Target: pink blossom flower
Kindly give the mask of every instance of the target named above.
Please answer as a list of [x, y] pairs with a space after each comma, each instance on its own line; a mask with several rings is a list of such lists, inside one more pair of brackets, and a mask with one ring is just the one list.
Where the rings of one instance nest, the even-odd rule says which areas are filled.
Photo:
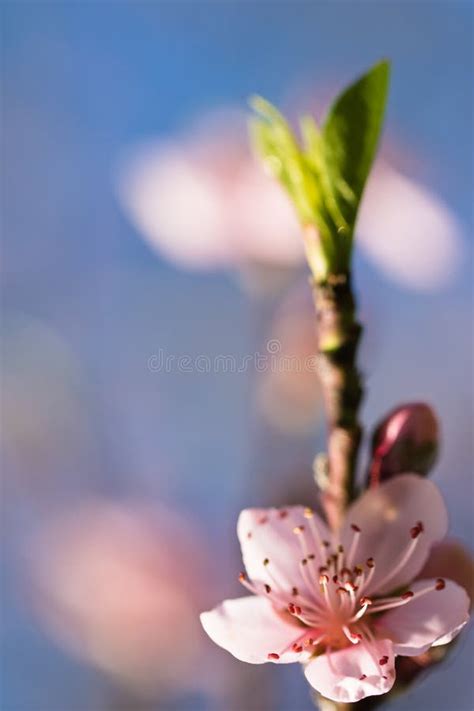
[[432, 646], [449, 642], [468, 620], [469, 600], [465, 590], [454, 582], [439, 578], [413, 581], [426, 563], [431, 547], [446, 536], [447, 514], [440, 492], [433, 483], [414, 474], [403, 474], [367, 491], [349, 507], [345, 522], [338, 534], [332, 534], [321, 519], [311, 510], [297, 505], [286, 509], [248, 509], [241, 513], [237, 528], [247, 573], [241, 573], [240, 580], [254, 595], [224, 602], [213, 610], [202, 614], [201, 623], [212, 640], [248, 664], [303, 662], [307, 681], [324, 696], [337, 701], [354, 702], [371, 695], [380, 695], [390, 690], [395, 680], [394, 657], [419, 655]]

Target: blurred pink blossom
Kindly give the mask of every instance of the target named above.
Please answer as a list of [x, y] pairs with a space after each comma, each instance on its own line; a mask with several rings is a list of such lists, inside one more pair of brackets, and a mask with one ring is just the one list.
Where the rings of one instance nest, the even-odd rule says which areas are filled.
[[[261, 165], [252, 157], [244, 131], [245, 117], [235, 112], [224, 112], [205, 118], [197, 129], [179, 138], [146, 141], [124, 153], [118, 172], [118, 192], [120, 200], [130, 220], [151, 246], [172, 262], [189, 269], [215, 268], [221, 266], [245, 267], [254, 264], [293, 268], [304, 262], [301, 231], [287, 196], [274, 180], [266, 176]], [[358, 243], [369, 259], [389, 278], [407, 288], [429, 290], [444, 286], [454, 277], [462, 256], [462, 230], [453, 213], [431, 190], [399, 172], [382, 156], [377, 162], [364, 196], [357, 229]]]
[[[152, 512], [145, 506], [94, 500], [46, 524], [36, 535], [32, 545], [31, 570], [33, 586], [33, 603], [46, 629], [66, 648], [103, 670], [145, 692], [173, 693], [182, 689], [201, 688], [204, 679], [200, 657], [200, 630], [197, 621], [198, 609], [203, 603], [206, 588], [204, 567], [207, 563], [199, 533], [189, 521], [162, 506]], [[179, 648], [179, 665], [170, 651]]]
[[239, 579], [253, 596], [225, 601], [214, 610], [201, 614], [202, 625], [212, 640], [242, 661], [256, 664], [302, 662], [308, 682], [324, 696], [337, 701], [354, 702], [367, 696], [383, 694], [390, 690], [395, 680], [395, 656], [419, 656], [432, 646], [448, 643], [469, 619], [469, 599], [464, 588], [445, 578], [414, 580], [424, 566], [433, 545], [444, 538], [447, 528], [447, 514], [442, 497], [433, 482], [413, 474], [403, 474], [365, 492], [349, 509], [341, 531], [334, 535], [313, 511], [297, 506], [280, 509], [250, 509], [242, 512], [237, 526], [246, 572]]

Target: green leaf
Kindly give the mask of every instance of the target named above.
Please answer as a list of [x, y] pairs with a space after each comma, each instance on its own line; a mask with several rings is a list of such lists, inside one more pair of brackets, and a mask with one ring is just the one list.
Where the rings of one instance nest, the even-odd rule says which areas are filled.
[[329, 111], [323, 127], [323, 141], [325, 149], [325, 159], [338, 204], [347, 224], [354, 230], [357, 212], [364, 188], [376, 151], [381, 131], [388, 91], [390, 70], [389, 61], [381, 61], [343, 92], [337, 99]]
[[253, 142], [267, 169], [281, 184], [290, 196], [302, 225], [316, 227], [318, 244], [311, 244], [312, 262], [317, 265], [318, 278], [322, 278], [330, 272], [349, 271], [353, 235], [358, 208], [364, 187], [375, 153], [381, 130], [388, 88], [389, 64], [384, 61], [376, 65], [340, 95], [330, 110], [321, 131], [312, 117], [304, 116], [300, 122], [303, 145], [299, 143], [282, 114], [266, 100], [255, 96], [250, 102], [257, 114], [250, 126]]

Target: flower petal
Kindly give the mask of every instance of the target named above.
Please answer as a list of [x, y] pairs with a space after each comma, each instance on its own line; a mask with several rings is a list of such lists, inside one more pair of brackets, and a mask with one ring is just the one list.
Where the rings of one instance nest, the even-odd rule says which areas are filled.
[[[241, 512], [238, 522], [237, 531], [241, 546], [244, 563], [248, 574], [252, 580], [266, 583], [287, 595], [291, 595], [294, 587], [307, 596], [311, 597], [319, 593], [318, 586], [310, 583], [310, 568], [314, 570], [322, 564], [322, 554], [318, 542], [312, 532], [312, 527], [316, 528], [322, 541], [330, 539], [330, 534], [326, 526], [315, 513], [310, 521], [305, 518], [305, 508], [301, 506], [292, 506], [285, 509], [248, 509]], [[316, 557], [304, 571], [301, 562], [305, 556], [304, 548], [307, 543], [309, 553]], [[296, 535], [293, 530], [298, 526], [305, 526], [302, 535]]]
[[414, 599], [403, 606], [387, 612], [380, 620], [377, 625], [380, 634], [393, 640], [395, 654], [407, 656], [414, 656], [423, 653], [434, 644], [444, 644], [450, 641], [460, 630], [468, 620], [470, 602], [465, 590], [460, 586], [450, 580], [446, 580], [444, 590], [435, 590], [435, 580], [421, 580], [412, 584], [411, 589], [414, 593], [431, 585], [433, 590], [418, 598]]
[[446, 539], [433, 547], [425, 565], [417, 577], [420, 579], [435, 578], [442, 577], [453, 581], [465, 589], [471, 601], [471, 610], [474, 605], [474, 561], [471, 555], [461, 542], [455, 539]]
[[[374, 558], [376, 566], [371, 582], [363, 593], [368, 594], [374, 591], [378, 594], [389, 592], [410, 582], [422, 568], [428, 556], [431, 546], [445, 536], [447, 529], [447, 514], [444, 502], [438, 488], [430, 481], [415, 474], [402, 474], [364, 493], [348, 510], [347, 517], [341, 532], [341, 541], [347, 550], [354, 535], [350, 524], [355, 524], [361, 528], [360, 538], [355, 552], [355, 563], [362, 564], [368, 558]], [[419, 522], [423, 523], [423, 531], [417, 538], [414, 550], [403, 566], [398, 567], [413, 540], [409, 531]]]
[[[242, 598], [227, 600], [212, 610], [201, 614], [200, 619], [204, 630], [215, 643], [228, 651], [239, 660], [249, 663], [259, 664], [274, 660], [283, 663], [303, 661], [309, 657], [309, 652], [296, 653], [289, 651], [292, 645], [307, 631], [295, 622], [280, 615], [274, 608], [269, 601], [258, 596], [249, 596]], [[268, 659], [269, 654], [279, 655], [279, 659]]]
[[310, 684], [322, 695], [332, 700], [344, 702], [356, 702], [368, 696], [384, 694], [390, 690], [395, 680], [394, 655], [391, 642], [387, 640], [377, 640], [371, 643], [358, 644], [330, 654], [326, 653], [319, 656], [309, 662], [305, 669], [305, 675]]

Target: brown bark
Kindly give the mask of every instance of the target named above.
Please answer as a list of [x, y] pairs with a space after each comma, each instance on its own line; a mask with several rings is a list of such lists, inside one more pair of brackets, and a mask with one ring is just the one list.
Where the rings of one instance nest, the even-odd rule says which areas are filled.
[[363, 394], [362, 380], [356, 363], [357, 351], [362, 329], [356, 318], [356, 306], [349, 273], [331, 274], [323, 281], [314, 281], [313, 287], [318, 329], [319, 372], [325, 401], [328, 425], [328, 452], [329, 474], [326, 487], [323, 493], [323, 502], [328, 520], [332, 528], [337, 529], [342, 522], [345, 510], [353, 495], [355, 470], [358, 450], [362, 433], [362, 428], [358, 418], [358, 413]]

